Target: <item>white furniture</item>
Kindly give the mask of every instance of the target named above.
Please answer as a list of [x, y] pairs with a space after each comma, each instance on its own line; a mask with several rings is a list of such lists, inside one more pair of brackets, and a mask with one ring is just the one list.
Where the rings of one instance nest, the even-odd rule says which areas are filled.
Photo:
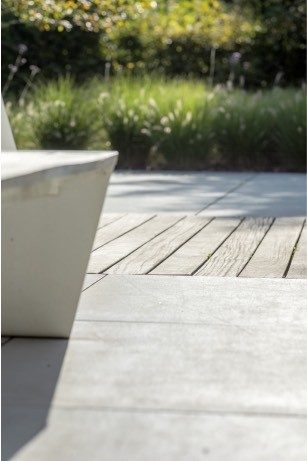
[[7, 115], [2, 97], [1, 99], [1, 150], [14, 151], [16, 150], [16, 145], [13, 136], [11, 128]]
[[71, 329], [91, 249], [110, 175], [116, 163], [117, 153], [111, 153], [10, 152], [2, 154], [2, 335], [17, 336], [37, 336], [68, 337]]
[[14, 142], [5, 111], [2, 126], [5, 153], [1, 153], [2, 175], [2, 335], [15, 336], [33, 336], [68, 337], [71, 330], [91, 249], [111, 172], [114, 168], [117, 160], [117, 152], [53, 152], [23, 151], [7, 152], [14, 149]]

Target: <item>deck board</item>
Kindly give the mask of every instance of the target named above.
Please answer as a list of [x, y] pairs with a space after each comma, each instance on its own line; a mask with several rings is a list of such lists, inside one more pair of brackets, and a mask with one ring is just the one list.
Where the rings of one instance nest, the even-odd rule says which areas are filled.
[[301, 231], [304, 220], [304, 218], [277, 218], [274, 222], [270, 230], [257, 250], [249, 262], [240, 275], [242, 277], [283, 277], [286, 271], [295, 245]]
[[133, 230], [99, 248], [92, 252], [87, 270], [88, 273], [99, 273], [107, 269], [152, 239], [170, 227], [183, 218], [183, 216], [173, 215], [165, 216], [161, 215], [156, 217]]
[[237, 276], [243, 268], [261, 241], [272, 222], [272, 218], [247, 218], [237, 228], [213, 256], [206, 262], [204, 266], [197, 271], [196, 275], [209, 276]]
[[137, 227], [153, 218], [155, 216], [152, 214], [129, 214], [123, 219], [117, 220], [113, 222], [108, 225], [97, 230], [95, 238], [93, 245], [92, 251], [123, 235]]
[[83, 291], [87, 289], [95, 283], [105, 276], [105, 274], [86, 274], [84, 280], [82, 288], [82, 292]]
[[307, 279], [307, 232], [306, 221], [293, 256], [293, 259], [286, 278], [302, 278]]
[[188, 275], [192, 275], [217, 249], [230, 235], [240, 223], [240, 219], [223, 219], [219, 218], [212, 221], [193, 237], [184, 245], [182, 246], [174, 253], [150, 272], [150, 274], [161, 275], [165, 274]]
[[193, 217], [188, 217], [178, 222], [172, 227], [153, 239], [126, 258], [107, 270], [107, 273], [112, 274], [120, 273], [145, 274], [151, 271], [152, 269], [163, 261], [177, 249], [186, 242], [209, 223], [209, 218]]
[[287, 271], [287, 278], [307, 278], [307, 260], [306, 249], [307, 245], [306, 228], [303, 229], [297, 249], [292, 260], [292, 253], [305, 221], [305, 217], [271, 218], [267, 217], [241, 218], [208, 218], [201, 215], [153, 214], [128, 214], [117, 215], [115, 220], [108, 222], [108, 214], [105, 219], [108, 224], [97, 230], [92, 252], [87, 271], [89, 273], [129, 274], [176, 275], [263, 277], [283, 277]]
[[126, 217], [126, 213], [106, 213], [108, 214], [102, 213], [104, 214], [101, 214], [97, 228], [99, 229], [100, 228], [109, 225], [109, 224], [114, 222], [117, 220], [122, 219], [125, 215]]

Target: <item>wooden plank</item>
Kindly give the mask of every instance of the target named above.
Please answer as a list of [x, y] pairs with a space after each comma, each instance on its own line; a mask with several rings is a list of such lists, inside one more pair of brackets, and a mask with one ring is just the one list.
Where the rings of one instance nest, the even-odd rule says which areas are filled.
[[237, 276], [243, 268], [261, 241], [273, 220], [272, 218], [246, 218], [236, 230], [217, 251], [195, 275], [208, 276]]
[[124, 213], [103, 213], [100, 217], [99, 222], [97, 227], [98, 229], [102, 227], [106, 226], [122, 218], [127, 215]]
[[307, 279], [307, 228], [306, 221], [296, 248], [294, 254], [289, 271], [288, 270], [287, 278], [300, 278]]
[[160, 215], [118, 238], [112, 241], [92, 252], [87, 270], [88, 273], [100, 273], [116, 263], [167, 229], [183, 218], [183, 216], [175, 215]]
[[87, 289], [95, 283], [100, 280], [106, 275], [102, 274], [86, 274], [85, 277], [82, 288], [82, 292], [83, 291]]
[[128, 214], [121, 219], [109, 224], [109, 225], [97, 230], [95, 238], [93, 245], [92, 251], [119, 237], [153, 218], [155, 216], [152, 214]]
[[191, 275], [213, 254], [222, 243], [234, 230], [240, 223], [240, 219], [223, 219], [219, 218], [212, 221], [168, 258], [149, 273], [152, 274], [158, 274]]
[[118, 263], [107, 270], [107, 273], [112, 274], [118, 274], [122, 273], [131, 274], [145, 274], [149, 272], [157, 265], [171, 254], [205, 226], [209, 221], [209, 219], [201, 217], [191, 216], [180, 221], [172, 227], [161, 234]]
[[301, 230], [305, 218], [294, 217], [289, 218], [277, 218], [273, 224], [270, 230], [257, 250], [240, 275], [242, 277], [283, 277], [288, 265], [295, 245]]

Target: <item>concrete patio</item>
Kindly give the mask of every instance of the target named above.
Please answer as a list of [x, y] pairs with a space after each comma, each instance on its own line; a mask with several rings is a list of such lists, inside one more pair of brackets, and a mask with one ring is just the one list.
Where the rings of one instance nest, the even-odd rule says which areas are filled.
[[[139, 173], [117, 172], [112, 176], [103, 216], [100, 221], [72, 333], [70, 340], [18, 338], [2, 338], [2, 459], [24, 461], [36, 460], [153, 461], [294, 460], [304, 460], [307, 455], [306, 435], [307, 431], [307, 341], [306, 176], [301, 174], [199, 173]], [[117, 247], [119, 258], [104, 268], [103, 263]], [[93, 270], [93, 254], [100, 255], [94, 257], [97, 270]]]
[[205, 172], [198, 173], [160, 172], [116, 172], [112, 177], [104, 209], [105, 213], [171, 213], [198, 214], [202, 216], [214, 217], [261, 216], [259, 217], [300, 216], [306, 216], [306, 175], [291, 173], [231, 173]]

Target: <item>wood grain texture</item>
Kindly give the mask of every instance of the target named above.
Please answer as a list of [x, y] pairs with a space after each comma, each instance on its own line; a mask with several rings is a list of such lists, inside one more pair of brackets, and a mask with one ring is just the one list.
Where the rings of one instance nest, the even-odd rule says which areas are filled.
[[234, 230], [240, 223], [240, 219], [225, 219], [219, 218], [212, 221], [174, 253], [149, 273], [152, 274], [159, 274], [190, 275], [202, 265], [208, 258], [212, 254], [213, 254], [222, 243]]
[[242, 277], [283, 277], [288, 265], [295, 245], [300, 233], [305, 218], [294, 217], [289, 218], [277, 218], [255, 253], [240, 275]]
[[106, 273], [113, 274], [119, 273], [140, 274], [145, 274], [149, 272], [157, 265], [171, 254], [205, 226], [209, 221], [209, 219], [200, 217], [195, 217], [187, 217], [180, 221], [170, 228], [124, 259], [117, 264], [108, 269]]
[[246, 218], [240, 225], [208, 261], [197, 271], [196, 275], [207, 276], [237, 276], [243, 268], [261, 241], [273, 220], [272, 218]]
[[114, 241], [112, 241], [92, 252], [87, 270], [88, 273], [98, 273], [107, 269], [155, 237], [159, 234], [167, 229], [183, 218], [183, 216], [177, 215], [160, 215], [118, 238]]
[[119, 237], [153, 218], [155, 216], [152, 214], [128, 214], [122, 218], [113, 222], [108, 225], [97, 230], [95, 238], [92, 249], [92, 251]]
[[288, 270], [287, 278], [300, 278], [307, 279], [307, 228], [306, 221], [303, 229], [294, 254], [289, 271]]
[[109, 224], [118, 220], [122, 218], [127, 215], [124, 213], [103, 213], [100, 217], [99, 222], [97, 227], [98, 229], [105, 226], [109, 225]]

